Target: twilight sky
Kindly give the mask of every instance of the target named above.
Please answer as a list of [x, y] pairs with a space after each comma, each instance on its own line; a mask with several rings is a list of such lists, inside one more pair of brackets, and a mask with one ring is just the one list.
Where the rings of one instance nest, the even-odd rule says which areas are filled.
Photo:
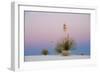
[[90, 54], [90, 15], [88, 14], [82, 14], [66, 13], [59, 13], [43, 12], [39, 12], [25, 11], [25, 39], [24, 46], [25, 44], [24, 49], [25, 49], [24, 52], [25, 55], [40, 55], [43, 48], [44, 49], [48, 49], [51, 55], [54, 54], [54, 49], [58, 41], [59, 41], [64, 37], [63, 24], [66, 24], [68, 27], [68, 31], [67, 31], [72, 39], [75, 41], [76, 45], [76, 49], [74, 50], [72, 50], [72, 54], [80, 54], [78, 53]]

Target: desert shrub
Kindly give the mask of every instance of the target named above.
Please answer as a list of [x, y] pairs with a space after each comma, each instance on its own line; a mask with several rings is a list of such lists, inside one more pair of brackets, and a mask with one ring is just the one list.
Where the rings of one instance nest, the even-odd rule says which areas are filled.
[[47, 49], [43, 49], [42, 52], [43, 55], [48, 55], [48, 53], [49, 53]]

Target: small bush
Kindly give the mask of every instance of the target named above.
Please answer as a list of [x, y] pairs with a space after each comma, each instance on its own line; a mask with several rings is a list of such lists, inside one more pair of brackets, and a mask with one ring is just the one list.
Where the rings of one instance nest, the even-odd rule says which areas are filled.
[[42, 52], [43, 55], [48, 55], [48, 53], [49, 53], [47, 49], [43, 49]]

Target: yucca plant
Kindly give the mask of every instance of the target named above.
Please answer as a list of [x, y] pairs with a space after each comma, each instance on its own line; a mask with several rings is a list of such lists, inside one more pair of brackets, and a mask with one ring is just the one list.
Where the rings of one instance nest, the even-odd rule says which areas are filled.
[[65, 39], [61, 41], [62, 42], [57, 43], [56, 50], [58, 54], [69, 51], [70, 50], [74, 47], [74, 41], [71, 39]]

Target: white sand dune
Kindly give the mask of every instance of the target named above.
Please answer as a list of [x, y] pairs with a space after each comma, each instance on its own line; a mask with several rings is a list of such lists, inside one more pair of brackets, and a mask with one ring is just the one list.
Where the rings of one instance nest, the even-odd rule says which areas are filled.
[[75, 55], [67, 56], [55, 55], [48, 55], [46, 56], [42, 55], [40, 56], [25, 56], [24, 59], [25, 62], [32, 61], [39, 61], [52, 60], [61, 60], [74, 59], [89, 59], [91, 57], [88, 55]]

